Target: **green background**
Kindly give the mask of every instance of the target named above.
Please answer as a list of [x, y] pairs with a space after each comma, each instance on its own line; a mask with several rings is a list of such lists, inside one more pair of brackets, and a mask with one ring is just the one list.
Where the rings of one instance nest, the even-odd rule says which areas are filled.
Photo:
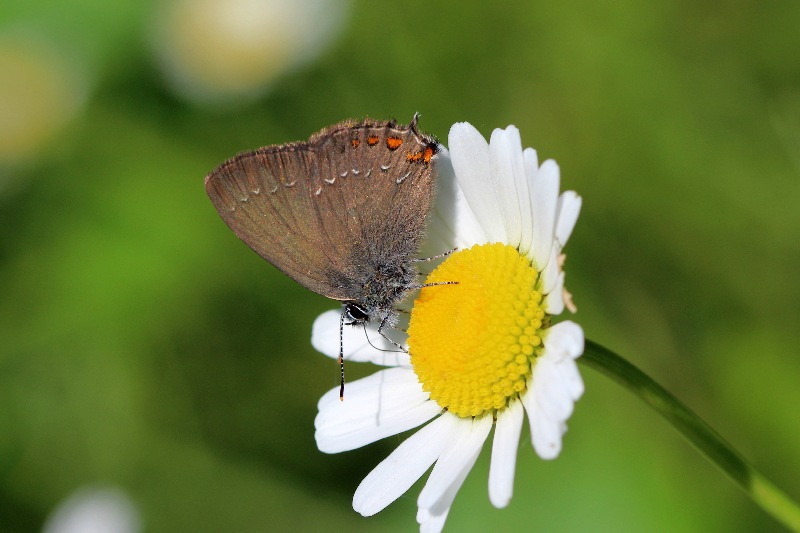
[[[81, 485], [102, 482], [123, 487], [139, 507], [146, 531], [413, 531], [419, 484], [384, 512], [366, 520], [351, 510], [351, 496], [360, 480], [403, 439], [401, 435], [350, 453], [328, 456], [317, 451], [312, 434], [317, 399], [339, 381], [336, 364], [310, 348], [311, 321], [332, 304], [289, 280], [249, 250], [223, 224], [203, 191], [203, 177], [220, 162], [242, 150], [300, 139], [337, 120], [368, 116], [406, 121], [419, 110], [422, 128], [445, 141], [451, 123], [467, 120], [488, 137], [494, 127], [519, 126], [524, 144], [561, 165], [563, 187], [581, 193], [585, 205], [567, 252], [567, 279], [586, 335], [629, 358], [687, 403], [778, 485], [800, 499], [800, 303], [800, 3], [792, 0], [722, 3], [654, 0], [650, 2], [354, 2], [341, 36], [313, 63], [280, 78], [263, 98], [238, 106], [201, 106], [187, 102], [165, 88], [147, 41], [154, 3], [134, 1], [3, 2], [0, 28], [28, 24], [87, 59], [94, 82], [86, 104], [72, 121], [25, 163], [4, 167], [0, 201], [0, 531], [36, 531], [56, 504]], [[778, 525], [632, 395], [597, 373], [583, 369], [586, 386], [557, 461], [541, 462], [523, 432], [514, 497], [507, 510], [492, 509], [487, 497], [488, 445], [455, 501], [446, 531], [782, 531]], [[373, 370], [350, 364], [349, 380]]]

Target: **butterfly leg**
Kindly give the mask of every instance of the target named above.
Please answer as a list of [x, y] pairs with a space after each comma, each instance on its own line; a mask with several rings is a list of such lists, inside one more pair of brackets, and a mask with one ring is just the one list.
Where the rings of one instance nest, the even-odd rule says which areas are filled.
[[415, 258], [411, 259], [411, 262], [427, 262], [442, 258], [447, 256], [453, 253], [459, 249], [454, 247], [453, 249], [437, 255], [431, 257], [423, 258]]
[[388, 315], [382, 319], [380, 324], [378, 328], [378, 333], [385, 339], [394, 346], [404, 353], [408, 353], [408, 351], [400, 344], [396, 342], [387, 336], [383, 331], [383, 330], [389, 319]]

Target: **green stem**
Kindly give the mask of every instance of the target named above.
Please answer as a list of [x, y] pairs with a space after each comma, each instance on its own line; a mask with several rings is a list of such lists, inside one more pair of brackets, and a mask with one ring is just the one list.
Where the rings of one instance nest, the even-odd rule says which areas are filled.
[[764, 510], [793, 531], [800, 532], [800, 506], [767, 479], [734, 450], [725, 440], [679, 400], [636, 367], [615, 353], [596, 343], [586, 339], [585, 353], [578, 361], [603, 373], [629, 389], [633, 392], [665, 418], [704, 455], [724, 472], [736, 483]]

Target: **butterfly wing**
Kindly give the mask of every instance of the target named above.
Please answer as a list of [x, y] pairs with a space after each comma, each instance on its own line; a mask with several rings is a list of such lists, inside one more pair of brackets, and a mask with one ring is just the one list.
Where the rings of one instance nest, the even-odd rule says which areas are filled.
[[347, 295], [339, 293], [328, 285], [329, 271], [334, 265], [325, 255], [320, 229], [322, 225], [310, 188], [316, 174], [316, 160], [308, 144], [299, 143], [288, 145], [263, 148], [256, 151], [239, 155], [221, 165], [205, 178], [206, 192], [222, 218], [235, 234], [260, 255], [296, 281], [316, 292], [335, 299], [345, 299]]
[[399, 126], [392, 122], [342, 122], [318, 132], [308, 142], [269, 147], [234, 157], [206, 177], [206, 191], [224, 221], [248, 246], [296, 281], [322, 295], [336, 300], [359, 300], [363, 277], [362, 266], [409, 256], [418, 250], [426, 218], [433, 202], [434, 178], [431, 159], [438, 149], [436, 141], [416, 130], [416, 117], [409, 126]]

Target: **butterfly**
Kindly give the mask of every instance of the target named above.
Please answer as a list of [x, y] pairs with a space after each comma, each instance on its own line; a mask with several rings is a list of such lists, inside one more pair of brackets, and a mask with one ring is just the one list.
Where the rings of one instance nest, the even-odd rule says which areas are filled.
[[344, 324], [362, 325], [377, 323], [379, 332], [397, 323], [396, 305], [412, 290], [420, 287], [414, 262], [423, 238], [426, 221], [433, 206], [436, 187], [435, 157], [442, 147], [435, 138], [419, 131], [417, 113], [409, 125], [399, 125], [394, 121], [343, 121], [316, 132], [307, 141], [265, 147], [241, 154], [221, 164], [205, 178], [206, 191], [221, 217], [234, 233], [259, 255], [306, 288], [343, 304], [340, 332], [341, 398], [344, 391], [344, 373], [341, 329]]

